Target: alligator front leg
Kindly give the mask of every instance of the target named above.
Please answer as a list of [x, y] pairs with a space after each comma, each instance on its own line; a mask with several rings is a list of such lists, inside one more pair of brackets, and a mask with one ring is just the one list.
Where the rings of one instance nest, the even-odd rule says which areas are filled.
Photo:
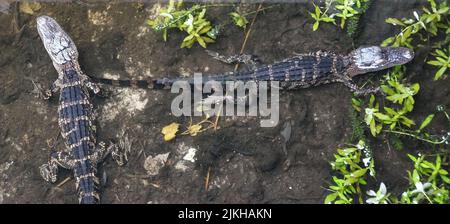
[[341, 82], [345, 85], [357, 96], [366, 96], [370, 94], [377, 94], [381, 92], [380, 89], [381, 91], [380, 87], [372, 88], [361, 88], [359, 87], [354, 83], [347, 80], [338, 80]]
[[104, 88], [100, 88], [100, 85], [94, 82], [87, 76], [86, 77], [84, 80], [84, 85], [96, 95], [102, 97], [106, 98], [110, 96], [111, 94], [110, 92], [105, 90]]
[[380, 87], [370, 88], [361, 88], [357, 86], [349, 76], [345, 75], [339, 75], [337, 79], [334, 81], [339, 82], [340, 82], [347, 86], [356, 96], [365, 96], [371, 94], [377, 94], [382, 93]]
[[255, 56], [254, 55], [242, 54], [230, 56], [226, 57], [228, 56], [221, 55], [217, 52], [212, 51], [210, 50], [206, 50], [207, 53], [215, 59], [225, 63], [228, 64], [239, 63], [243, 63], [251, 67], [251, 69], [255, 69], [260, 63], [259, 59]]
[[45, 89], [41, 87], [41, 85], [37, 83], [33, 80], [31, 80], [34, 87], [33, 91], [32, 91], [36, 96], [36, 97], [41, 99], [46, 100], [50, 99], [53, 95], [54, 93], [58, 92], [61, 88], [61, 80], [59, 79], [57, 79], [50, 87], [49, 89]]

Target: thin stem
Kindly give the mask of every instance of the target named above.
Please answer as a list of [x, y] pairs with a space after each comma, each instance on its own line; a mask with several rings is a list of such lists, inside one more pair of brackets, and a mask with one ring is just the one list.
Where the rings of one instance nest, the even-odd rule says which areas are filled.
[[433, 203], [432, 201], [424, 191], [422, 191], [422, 194], [426, 197], [430, 204], [434, 204]]
[[419, 140], [424, 141], [428, 143], [437, 145], [442, 144], [448, 139], [448, 136], [442, 140], [440, 141], [434, 141], [427, 139], [422, 138], [416, 135], [410, 133], [398, 131], [387, 130], [383, 130], [383, 132], [392, 133], [402, 135], [404, 135], [415, 138]]

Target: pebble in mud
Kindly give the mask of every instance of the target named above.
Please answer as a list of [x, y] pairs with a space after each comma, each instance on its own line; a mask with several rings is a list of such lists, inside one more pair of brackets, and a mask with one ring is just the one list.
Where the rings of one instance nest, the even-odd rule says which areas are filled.
[[147, 172], [150, 176], [154, 176], [158, 175], [160, 171], [165, 165], [169, 156], [170, 152], [166, 153], [157, 155], [153, 157], [154, 156], [148, 156], [145, 161], [144, 163], [144, 167]]

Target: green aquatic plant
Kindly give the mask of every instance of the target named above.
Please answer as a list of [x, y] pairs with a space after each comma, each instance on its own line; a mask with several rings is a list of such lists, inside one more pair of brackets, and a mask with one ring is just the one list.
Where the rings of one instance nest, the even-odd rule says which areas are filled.
[[408, 171], [408, 177], [410, 185], [406, 191], [402, 193], [400, 202], [409, 204], [428, 203], [432, 204], [436, 203], [440, 204], [449, 203], [449, 195], [450, 179], [447, 170], [442, 167], [442, 160], [440, 155], [437, 155], [434, 163], [426, 160], [424, 155], [419, 155], [418, 157], [408, 154], [408, 156], [414, 163], [414, 171]]
[[325, 2], [325, 10], [322, 10], [318, 5], [313, 2], [314, 8], [314, 12], [310, 12], [310, 16], [315, 20], [313, 27], [313, 31], [317, 30], [321, 22], [331, 23], [336, 24], [336, 19], [339, 19], [341, 28], [344, 29], [348, 21], [353, 21], [347, 27], [347, 33], [351, 36], [355, 33], [359, 18], [359, 14], [360, 15], [365, 12], [368, 6], [369, 0], [329, 0]]
[[332, 203], [339, 204], [349, 204], [353, 202], [353, 198], [357, 195], [359, 203], [363, 202], [360, 185], [365, 185], [368, 183], [365, 179], [368, 175], [375, 177], [374, 163], [371, 151], [364, 141], [360, 140], [357, 145], [349, 145], [348, 147], [337, 150], [337, 154], [334, 155], [335, 159], [334, 161], [330, 163], [333, 170], [337, 172], [337, 176], [332, 176], [333, 184], [328, 187], [331, 193], [326, 196], [324, 203], [328, 204]]
[[[382, 130], [388, 133], [395, 134], [395, 137], [402, 136], [410, 137], [423, 142], [434, 145], [448, 145], [450, 137], [450, 118], [449, 114], [445, 110], [445, 106], [439, 105], [436, 112], [428, 115], [422, 122], [420, 126], [417, 130], [407, 130], [403, 129], [397, 130]], [[433, 120], [437, 113], [442, 113], [447, 120], [447, 125], [449, 129], [445, 134], [441, 136], [433, 135], [429, 133], [424, 130]]]
[[386, 191], [388, 190], [383, 182], [381, 182], [379, 189], [377, 192], [370, 190], [365, 193], [369, 196], [370, 196], [366, 201], [367, 204], [388, 204], [390, 203], [390, 199], [388, 198], [392, 195]]
[[191, 48], [195, 42], [204, 48], [206, 48], [207, 43], [213, 43], [216, 36], [211, 22], [205, 18], [207, 7], [203, 5], [196, 4], [187, 9], [182, 9], [182, 1], [175, 3], [175, 1], [169, 1], [168, 5], [162, 8], [154, 19], [148, 19], [146, 23], [156, 31], [164, 33], [163, 34], [164, 41], [167, 41], [168, 31], [170, 29], [176, 28], [187, 33], [187, 36], [182, 40], [181, 48]]
[[233, 12], [229, 13], [229, 14], [232, 19], [234, 24], [237, 26], [245, 29], [247, 24], [249, 23], [245, 16], [242, 14], [236, 11], [237, 12]]
[[435, 75], [434, 79], [437, 80], [448, 75], [448, 70], [450, 70], [450, 45], [448, 45], [447, 49], [441, 50], [436, 48], [433, 54], [435, 56], [435, 60], [432, 60], [426, 62], [429, 64], [435, 66], [439, 68]]
[[319, 28], [320, 22], [324, 22], [336, 24], [335, 23], [334, 15], [329, 16], [327, 15], [327, 11], [328, 11], [330, 6], [327, 7], [325, 11], [322, 11], [319, 6], [314, 4], [315, 9], [314, 12], [310, 12], [311, 17], [315, 20], [315, 22], [313, 26], [313, 31], [315, 31]]
[[405, 115], [413, 110], [415, 102], [413, 96], [417, 94], [420, 88], [418, 82], [411, 85], [401, 84], [397, 79], [391, 78], [383, 85], [381, 85], [382, 91], [386, 94], [385, 99], [392, 102], [392, 106], [385, 105], [381, 111], [379, 103], [375, 103], [375, 96], [371, 95], [368, 106], [365, 109], [365, 113], [364, 120], [369, 127], [372, 135], [376, 136], [381, 132], [384, 125], [388, 126], [390, 130], [393, 130], [400, 125], [404, 125], [410, 127], [416, 123]]
[[386, 19], [386, 22], [393, 25], [402, 27], [402, 29], [400, 33], [383, 41], [382, 46], [387, 46], [389, 45], [394, 47], [405, 46], [410, 48], [414, 48], [412, 43], [413, 39], [413, 36], [419, 36], [420, 40], [424, 41], [428, 40], [427, 35], [415, 35], [417, 34], [421, 34], [421, 31], [426, 31], [425, 34], [430, 34], [433, 36], [437, 36], [440, 28], [444, 33], [449, 34], [450, 30], [449, 20], [450, 11], [446, 1], [442, 1], [439, 5], [433, 0], [427, 0], [430, 4], [430, 8], [423, 7], [420, 16], [417, 10], [413, 12], [414, 19], [408, 18], [399, 19], [395, 18], [390, 18]]
[[[381, 182], [379, 190], [376, 192], [370, 189], [367, 193], [368, 197], [365, 203], [372, 204], [386, 204], [390, 203], [413, 204], [425, 203], [434, 204], [446, 204], [450, 203], [449, 193], [450, 179], [448, 169], [448, 164], [444, 165], [444, 161], [448, 157], [439, 155], [433, 156], [429, 156], [421, 155], [415, 156], [408, 154], [409, 159], [414, 162], [414, 167], [411, 171], [407, 171], [409, 183], [404, 192], [397, 198], [387, 191], [387, 187]], [[434, 157], [434, 162], [426, 159], [428, 157]]]
[[[381, 81], [380, 87], [385, 95], [376, 97], [372, 95], [368, 98], [352, 97], [352, 107], [354, 108], [356, 121], [352, 118], [351, 123], [362, 123], [366, 125], [372, 136], [380, 140], [386, 140], [388, 148], [392, 144], [397, 150], [406, 150], [402, 140], [405, 136], [416, 142], [420, 142], [434, 149], [439, 149], [446, 152], [450, 139], [450, 117], [443, 106], [438, 106], [437, 111], [422, 118], [420, 125], [416, 126], [414, 121], [408, 117], [415, 107], [415, 97], [420, 90], [420, 85], [416, 83], [408, 83], [407, 78], [406, 66], [396, 66], [387, 73]], [[414, 19], [401, 19], [389, 18], [385, 22], [401, 27], [401, 33], [385, 40], [381, 45], [398, 47], [403, 46], [415, 48], [421, 43], [432, 45], [434, 58], [429, 59], [427, 63], [438, 68], [434, 79], [440, 79], [447, 76], [450, 54], [449, 41], [450, 25], [449, 18], [450, 12], [446, 1], [437, 2], [433, 0], [428, 0], [430, 6], [422, 8], [421, 12], [413, 12]], [[450, 179], [448, 175], [448, 154], [409, 156], [415, 165], [413, 170], [408, 171], [409, 185], [399, 198], [388, 192], [385, 185], [381, 184], [377, 191], [371, 190], [367, 192], [365, 203], [449, 203], [449, 191]], [[358, 192], [356, 187], [345, 185], [345, 179], [334, 176], [333, 195], [328, 195], [325, 202], [353, 203], [354, 196], [358, 194], [360, 204], [363, 198]], [[447, 121], [448, 132], [442, 134], [430, 134], [427, 127], [434, 121], [438, 114], [443, 114]], [[359, 139], [368, 139], [363, 130], [363, 135], [358, 134]], [[425, 159], [429, 157], [435, 158], [433, 162]]]
[[146, 22], [155, 32], [162, 32], [164, 41], [167, 41], [169, 30], [179, 30], [186, 33], [186, 35], [181, 44], [181, 48], [191, 48], [196, 42], [205, 49], [209, 43], [214, 43], [222, 29], [228, 24], [232, 24], [245, 29], [247, 24], [249, 23], [246, 17], [249, 15], [275, 7], [275, 5], [259, 9], [255, 11], [242, 13], [237, 10], [229, 12], [230, 20], [219, 24], [214, 24], [209, 20], [207, 18], [207, 12], [210, 7], [235, 7], [235, 4], [194, 4], [188, 8], [183, 7], [183, 1], [178, 1], [170, 0], [166, 6], [159, 8], [158, 13], [152, 18], [147, 20]]

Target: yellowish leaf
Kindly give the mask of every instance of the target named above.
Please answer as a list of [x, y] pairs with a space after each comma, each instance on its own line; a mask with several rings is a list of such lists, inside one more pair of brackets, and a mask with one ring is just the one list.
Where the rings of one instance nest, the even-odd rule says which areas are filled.
[[188, 129], [188, 131], [191, 136], [196, 136], [200, 131], [201, 133], [202, 126], [198, 124], [194, 124], [196, 125], [191, 125]]
[[169, 141], [175, 138], [176, 136], [177, 131], [178, 133], [179, 124], [174, 122], [175, 123], [171, 123], [171, 124], [164, 127], [161, 132], [164, 136], [164, 140], [167, 141]]
[[24, 2], [20, 4], [20, 11], [27, 14], [33, 15], [34, 13], [34, 12], [38, 11], [41, 7], [40, 3], [34, 3]]

